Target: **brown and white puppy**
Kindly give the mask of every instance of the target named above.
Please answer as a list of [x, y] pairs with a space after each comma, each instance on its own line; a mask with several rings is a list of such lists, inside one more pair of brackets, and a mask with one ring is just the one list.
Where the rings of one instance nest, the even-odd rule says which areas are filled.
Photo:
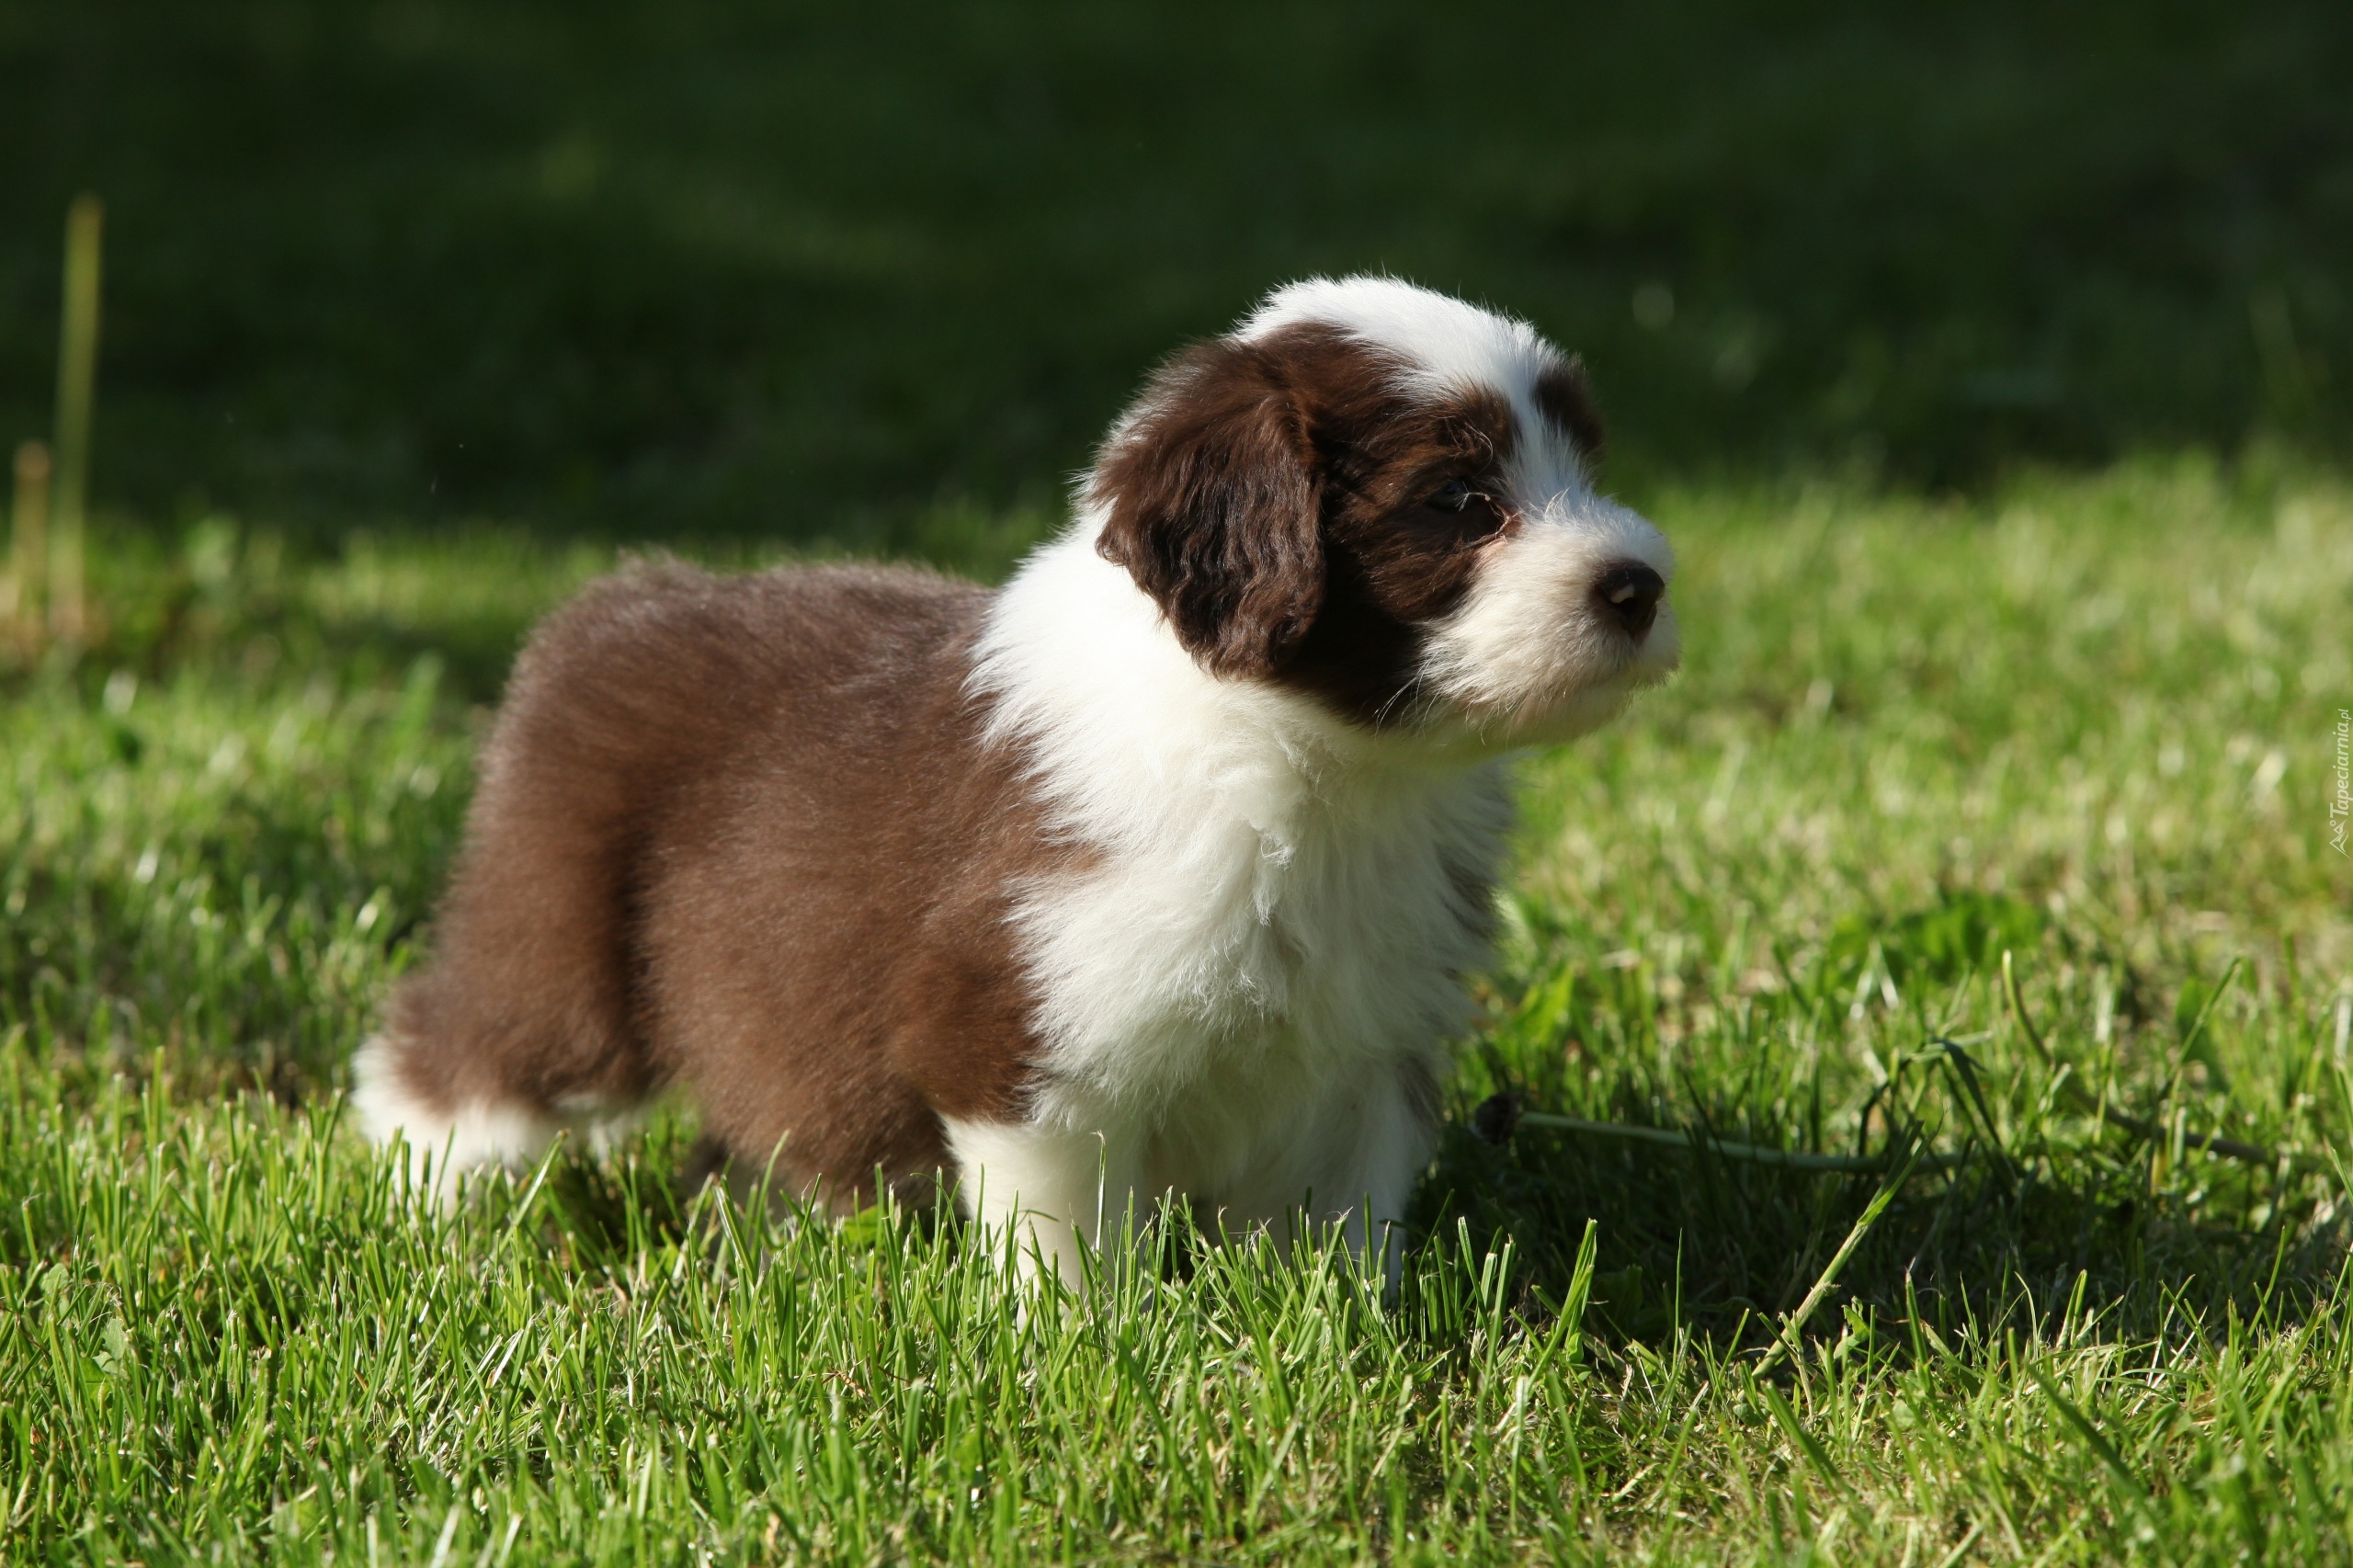
[[1464, 975], [1483, 961], [1508, 814], [1504, 756], [1593, 728], [1677, 664], [1668, 546], [1650, 523], [1593, 493], [1586, 467], [1599, 437], [1583, 374], [1523, 324], [1388, 278], [1356, 278], [1286, 287], [1229, 335], [1195, 347], [1160, 371], [1108, 437], [1080, 492], [1077, 521], [997, 593], [906, 569], [792, 569], [724, 580], [676, 565], [638, 565], [592, 587], [540, 630], [522, 656], [494, 734], [430, 964], [401, 982], [383, 1033], [361, 1051], [355, 1099], [367, 1129], [438, 1167], [532, 1161], [560, 1126], [608, 1124], [666, 1085], [682, 1089], [738, 1162], [833, 1205], [948, 1176], [987, 1226], [1021, 1225], [1038, 1257], [1066, 1274], [1102, 1221], [1175, 1191], [1233, 1229], [1338, 1220], [1360, 1251], [1378, 1246], [1429, 1154], [1447, 1041], [1465, 1020]]

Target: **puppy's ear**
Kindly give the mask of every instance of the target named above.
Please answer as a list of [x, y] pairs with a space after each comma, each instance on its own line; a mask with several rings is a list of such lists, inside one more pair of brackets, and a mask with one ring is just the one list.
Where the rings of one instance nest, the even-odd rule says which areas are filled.
[[1222, 676], [1265, 676], [1279, 670], [1312, 624], [1323, 598], [1324, 567], [1319, 536], [1320, 475], [1297, 403], [1271, 357], [1250, 345], [1222, 341], [1199, 346], [1163, 370], [1101, 452], [1088, 483], [1088, 500], [1108, 512], [1097, 548], [1125, 569], [1159, 606], [1183, 645], [1209, 670]]
[[1588, 468], [1598, 458], [1604, 444], [1605, 429], [1581, 355], [1546, 368], [1536, 380], [1533, 391], [1535, 403], [1540, 411], [1564, 433], [1570, 436]]

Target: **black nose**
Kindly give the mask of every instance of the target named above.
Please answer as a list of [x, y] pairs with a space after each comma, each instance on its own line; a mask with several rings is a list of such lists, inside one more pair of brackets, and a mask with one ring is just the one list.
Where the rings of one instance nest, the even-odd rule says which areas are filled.
[[1606, 569], [1597, 582], [1595, 593], [1602, 610], [1631, 635], [1639, 638], [1647, 632], [1655, 619], [1657, 607], [1665, 591], [1665, 582], [1656, 571], [1647, 565], [1631, 562], [1618, 563]]

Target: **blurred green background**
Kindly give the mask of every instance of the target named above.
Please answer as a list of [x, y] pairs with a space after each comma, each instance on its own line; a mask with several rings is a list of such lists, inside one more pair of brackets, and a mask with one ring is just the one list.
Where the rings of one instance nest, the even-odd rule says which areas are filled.
[[0, 4], [0, 439], [48, 432], [63, 208], [82, 188], [108, 202], [108, 287], [95, 492], [113, 528], [174, 528], [225, 507], [302, 540], [493, 517], [565, 538], [724, 540], [919, 551], [945, 516], [1050, 521], [1065, 478], [1149, 365], [1188, 337], [1218, 331], [1270, 285], [1309, 272], [1381, 267], [1519, 312], [1590, 359], [1615, 431], [1610, 483], [1635, 496], [1662, 483], [1828, 471], [1911, 489], [1980, 488], [2023, 462], [2082, 463], [2184, 445], [2343, 459], [2353, 438], [2353, 5], [2323, 4], [1447, 6], [793, 6], [593, 0], [217, 0]]

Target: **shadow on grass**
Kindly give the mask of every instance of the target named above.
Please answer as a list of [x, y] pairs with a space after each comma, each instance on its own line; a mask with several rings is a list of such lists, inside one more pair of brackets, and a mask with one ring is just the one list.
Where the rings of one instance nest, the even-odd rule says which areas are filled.
[[[2239, 1171], [2216, 1159], [2206, 1176], [2234, 1187], [2245, 1224], [2202, 1220], [2175, 1195], [2149, 1192], [2150, 1162], [2120, 1146], [2052, 1167], [2006, 1170], [1991, 1152], [1963, 1169], [1913, 1178], [1881, 1214], [1804, 1329], [1808, 1341], [1836, 1342], [1854, 1313], [1899, 1341], [1916, 1319], [1949, 1340], [1969, 1325], [2096, 1320], [2099, 1332], [2146, 1339], [2179, 1324], [2251, 1315], [2261, 1301], [2291, 1321], [2316, 1304], [2344, 1262], [2347, 1240], [2340, 1224], [2314, 1224], [2316, 1202], [2283, 1191], [2267, 1174]], [[1590, 1218], [1600, 1238], [1591, 1300], [1595, 1326], [1606, 1335], [1656, 1344], [1684, 1327], [1727, 1346], [1762, 1347], [1806, 1296], [1880, 1187], [1878, 1176], [1794, 1174], [1725, 1158], [1710, 1152], [1595, 1147], [1565, 1133], [1528, 1129], [1499, 1149], [1450, 1124], [1429, 1187], [1428, 1223], [1442, 1233], [1461, 1221], [1475, 1234], [1512, 1240], [1527, 1309], [1541, 1315], [1567, 1298], [1579, 1240]]]
[[[2322, 1305], [2348, 1253], [2346, 1230], [2263, 1173], [2213, 1165], [2199, 1180], [2233, 1182], [2240, 1223], [2201, 1218], [2174, 1192], [2151, 1193], [2150, 1152], [2114, 1142], [2069, 1161], [2006, 1164], [1995, 1154], [1906, 1184], [1853, 1254], [1802, 1336], [1819, 1352], [1858, 1331], [1900, 1354], [1932, 1344], [1965, 1358], [1997, 1349], [2006, 1334], [2140, 1341], [2207, 1334], [2231, 1318], [2293, 1324]], [[1458, 1120], [1446, 1126], [1408, 1252], [1404, 1297], [1391, 1302], [1407, 1334], [1435, 1347], [1466, 1343], [1487, 1314], [1479, 1298], [1495, 1264], [1509, 1271], [1500, 1293], [1516, 1319], [1540, 1330], [1570, 1298], [1579, 1243], [1590, 1218], [1600, 1239], [1585, 1328], [1601, 1342], [1665, 1349], [1688, 1334], [1722, 1357], [1763, 1351], [1812, 1288], [1879, 1186], [1879, 1177], [1778, 1172], [1704, 1152], [1598, 1147], [1568, 1135], [1530, 1128], [1497, 1147]], [[754, 1199], [708, 1180], [690, 1115], [666, 1107], [642, 1138], [604, 1157], [570, 1146], [552, 1158], [543, 1185], [541, 1238], [570, 1266], [628, 1274]], [[831, 1221], [852, 1245], [892, 1246], [902, 1230], [928, 1243], [944, 1232], [976, 1239], [952, 1204], [910, 1203]], [[1211, 1246], [1188, 1215], [1156, 1217], [1160, 1267], [1168, 1278], [1189, 1275]], [[800, 1206], [778, 1199], [770, 1210], [784, 1223], [809, 1222]], [[2217, 1206], [2210, 1192], [2195, 1206], [2210, 1216]]]
[[[2258, 1310], [2292, 1320], [2313, 1306], [2338, 1278], [2349, 1247], [2325, 1149], [2222, 1142], [2243, 1158], [2206, 1152], [2194, 1132], [2231, 1114], [2227, 1099], [2190, 1096], [2185, 1085], [2223, 1080], [2207, 1025], [2229, 982], [2186, 981], [2171, 1020], [2148, 1019], [2139, 1068], [2123, 1073], [2114, 1048], [2094, 1070], [2006, 1028], [1949, 1040], [1923, 1016], [1865, 1017], [1861, 997], [1895, 975], [1955, 1016], [1987, 1002], [2006, 950], [2066, 950], [2086, 940], [2012, 899], [1949, 893], [1928, 909], [1841, 924], [1809, 963], [1711, 1039], [1662, 1046], [1650, 981], [1627, 971], [1557, 970], [1496, 1021], [1467, 1062], [1417, 1219], [1427, 1233], [1511, 1238], [1524, 1300], [1540, 1313], [1566, 1300], [1586, 1222], [1598, 1227], [1592, 1307], [1603, 1333], [1652, 1343], [1686, 1327], [1724, 1346], [1761, 1347], [1814, 1289], [1888, 1177], [1885, 1171], [1798, 1170], [1727, 1152], [1720, 1143], [1895, 1161], [1911, 1145], [1942, 1152], [1904, 1182], [1842, 1265], [1803, 1334], [1828, 1342], [1862, 1324], [1882, 1335], [2067, 1322], [2140, 1339]], [[1836, 1049], [1869, 1059], [1879, 1083], [1825, 1129], [1824, 1096], [1840, 1092], [1823, 1055], [1802, 1075], [1811, 1104], [1775, 1100], [1790, 1062], [1770, 1060], [1777, 1043], [1869, 1028]], [[1682, 1148], [1469, 1111], [1490, 1090], [1538, 1106], [1570, 1106], [1584, 1121], [1688, 1131]], [[2083, 951], [2124, 995], [2142, 983], [2120, 957]], [[2307, 1069], [2289, 1061], [2281, 1103], [2309, 1101]], [[1604, 1068], [1586, 1068], [1586, 1040]]]

